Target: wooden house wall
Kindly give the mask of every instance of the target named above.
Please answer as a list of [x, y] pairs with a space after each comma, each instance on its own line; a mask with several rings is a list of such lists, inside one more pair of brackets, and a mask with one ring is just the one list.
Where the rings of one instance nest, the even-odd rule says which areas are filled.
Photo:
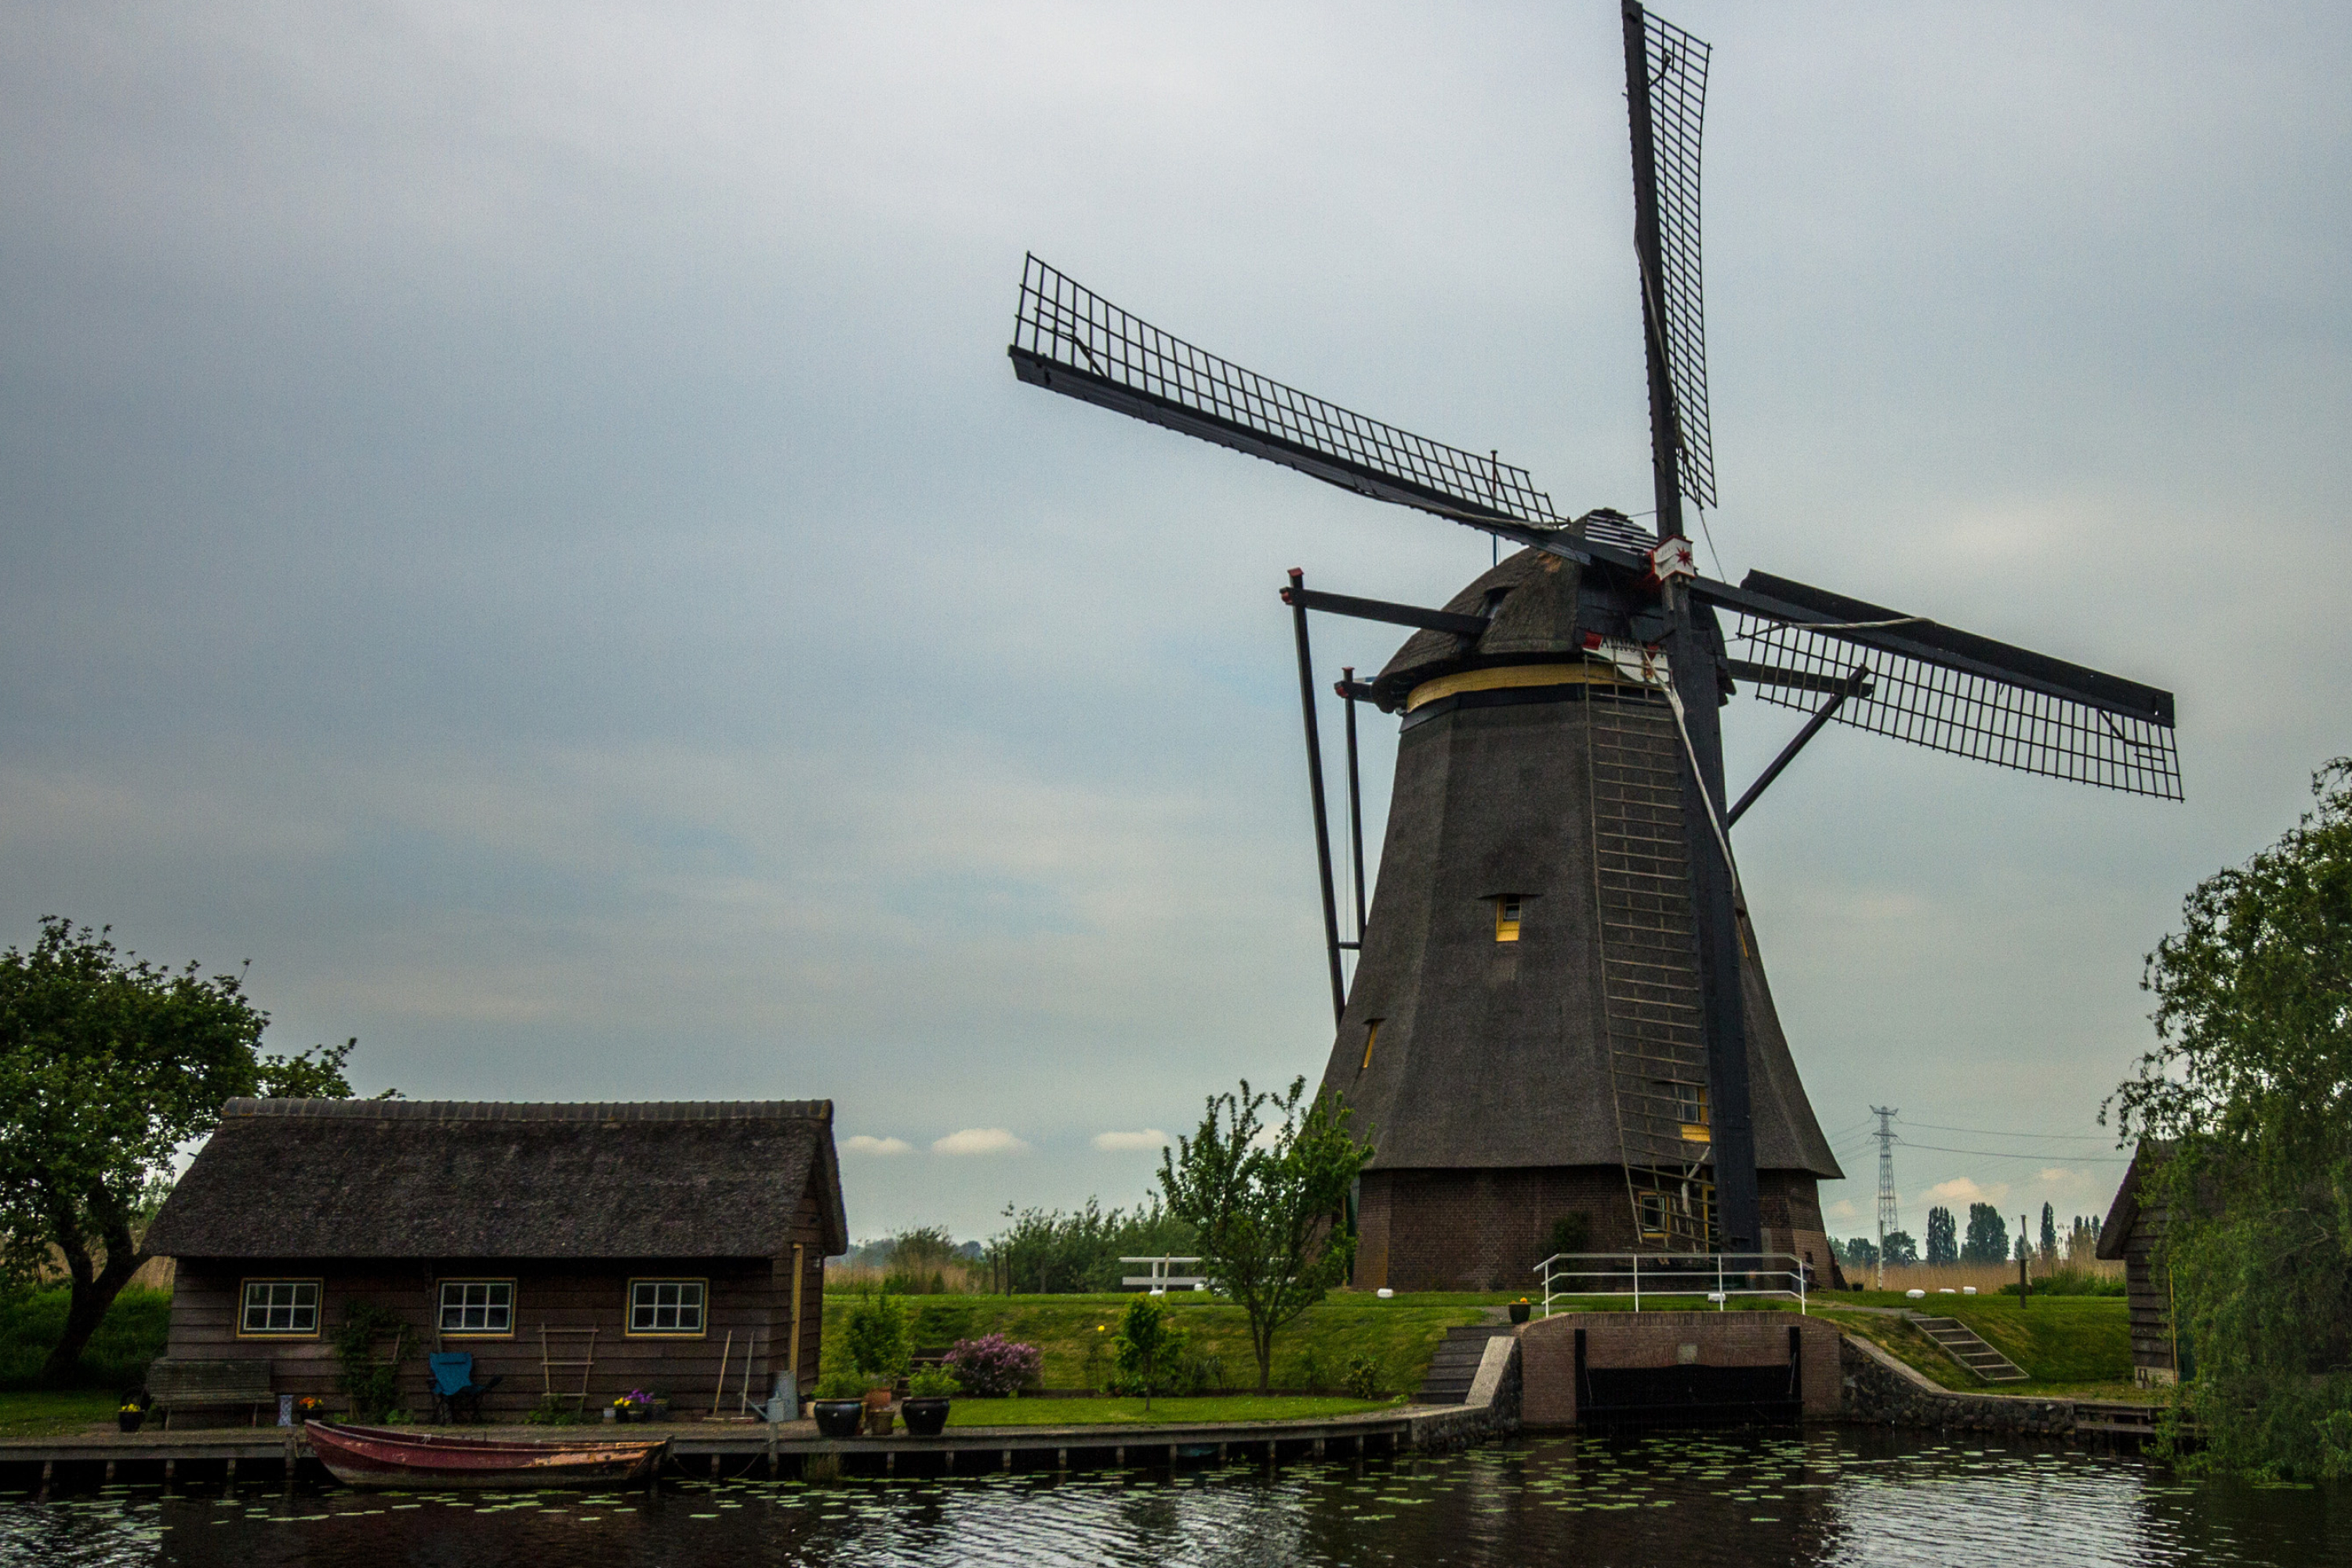
[[2163, 1207], [2147, 1204], [2144, 1195], [2125, 1240], [2124, 1252], [2134, 1367], [2168, 1378], [2176, 1373], [2166, 1270], [2156, 1256], [2164, 1234]]

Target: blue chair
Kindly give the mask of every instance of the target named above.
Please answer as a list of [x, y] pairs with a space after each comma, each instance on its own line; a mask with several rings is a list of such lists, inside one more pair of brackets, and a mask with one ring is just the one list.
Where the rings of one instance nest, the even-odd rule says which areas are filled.
[[480, 1398], [497, 1388], [503, 1381], [503, 1374], [493, 1376], [485, 1383], [473, 1381], [473, 1356], [468, 1352], [440, 1352], [428, 1355], [428, 1363], [434, 1382], [435, 1420], [438, 1422], [456, 1422], [463, 1410], [470, 1408], [475, 1423], [481, 1423]]

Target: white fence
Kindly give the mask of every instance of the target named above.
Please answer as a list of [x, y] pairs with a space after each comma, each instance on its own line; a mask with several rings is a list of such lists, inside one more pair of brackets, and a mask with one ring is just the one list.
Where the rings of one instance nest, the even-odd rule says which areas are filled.
[[1145, 1286], [1153, 1296], [1164, 1295], [1171, 1288], [1206, 1291], [1210, 1283], [1206, 1277], [1188, 1274], [1179, 1275], [1171, 1272], [1171, 1266], [1197, 1264], [1202, 1260], [1197, 1257], [1161, 1256], [1158, 1257], [1120, 1257], [1119, 1262], [1130, 1264], [1149, 1264], [1152, 1270], [1147, 1275], [1122, 1277], [1123, 1286]]
[[1702, 1296], [1723, 1310], [1733, 1297], [1781, 1297], [1794, 1300], [1805, 1313], [1810, 1281], [1804, 1262], [1795, 1255], [1761, 1253], [1708, 1254], [1583, 1253], [1557, 1254], [1535, 1267], [1544, 1283], [1543, 1313], [1549, 1316], [1557, 1300], [1583, 1297], [1631, 1297], [1633, 1310], [1640, 1311], [1644, 1292], [1654, 1298]]

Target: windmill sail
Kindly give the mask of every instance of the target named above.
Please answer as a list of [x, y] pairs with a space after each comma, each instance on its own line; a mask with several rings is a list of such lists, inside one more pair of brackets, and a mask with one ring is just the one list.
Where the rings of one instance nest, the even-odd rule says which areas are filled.
[[1672, 394], [1675, 469], [1682, 494], [1703, 509], [1717, 505], [1708, 403], [1700, 227], [1701, 143], [1710, 46], [1635, 5], [1629, 5], [1629, 26], [1638, 16], [1641, 53], [1647, 80], [1647, 167], [1636, 141], [1636, 180], [1650, 185], [1657, 218], [1658, 275], [1643, 279], [1652, 297], [1645, 316], [1657, 332]]
[[1257, 374], [1145, 323], [1032, 256], [1026, 261], [1010, 354], [1020, 379], [1293, 468], [1355, 493], [1413, 507], [1528, 542], [1534, 531], [1557, 526], [1550, 501], [1522, 468], [1416, 436]]
[[1729, 670], [1766, 702], [1811, 710], [1862, 665], [1866, 681], [1829, 716], [1833, 722], [2026, 773], [2163, 799], [2182, 799], [2171, 693], [1759, 572], [1749, 574], [1737, 591], [1719, 584], [1696, 584], [1693, 591], [1736, 614]]

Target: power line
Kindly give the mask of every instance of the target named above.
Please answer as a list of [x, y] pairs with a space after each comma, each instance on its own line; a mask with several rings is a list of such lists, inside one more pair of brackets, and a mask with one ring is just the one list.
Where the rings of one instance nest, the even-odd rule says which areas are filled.
[[2045, 1138], [2095, 1141], [2107, 1141], [2108, 1134], [2070, 1134], [2060, 1132], [2022, 1132], [2002, 1130], [1981, 1129], [1944, 1124], [1908, 1122], [1904, 1125], [1935, 1130], [2016, 1138]]
[[1903, 1139], [1905, 1148], [1971, 1155], [1997, 1159], [2013, 1159], [2088, 1163], [2129, 1163], [2128, 1157], [2118, 1155], [2102, 1156], [2048, 1151], [2002, 1152], [1966, 1149], [1917, 1143]]

